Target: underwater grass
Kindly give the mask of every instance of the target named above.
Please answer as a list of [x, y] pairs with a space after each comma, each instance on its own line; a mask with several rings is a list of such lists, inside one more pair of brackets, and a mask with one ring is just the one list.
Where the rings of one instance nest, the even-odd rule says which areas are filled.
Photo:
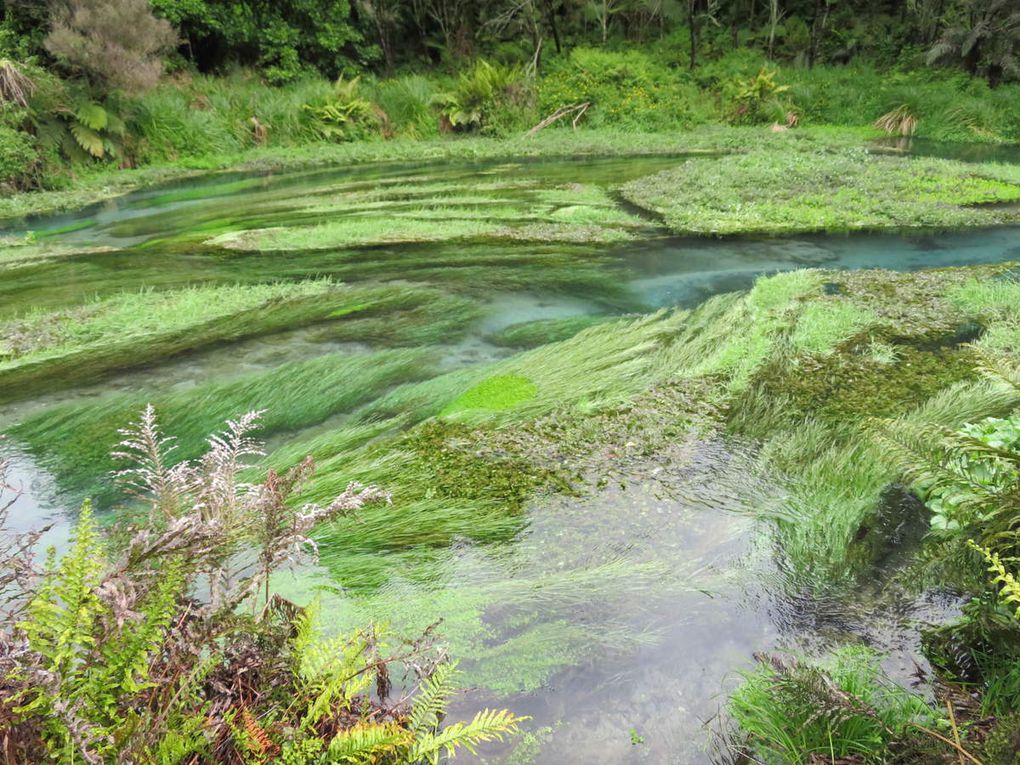
[[711, 159], [689, 159], [677, 168], [634, 181], [624, 187], [625, 198], [662, 216], [666, 224], [676, 233], [719, 234], [782, 233], [992, 225], [1020, 221], [1020, 184], [1015, 175], [992, 163], [965, 163], [950, 160], [880, 156], [855, 147], [844, 151], [810, 150], [792, 143]]
[[207, 383], [179, 393], [137, 393], [108, 396], [85, 404], [64, 404], [41, 411], [8, 430], [56, 475], [59, 488], [79, 493], [105, 488], [91, 483], [115, 468], [108, 453], [121, 440], [117, 430], [135, 420], [146, 403], [155, 406], [164, 430], [176, 436], [174, 459], [191, 458], [203, 450], [209, 422], [221, 422], [252, 410], [264, 410], [260, 432], [263, 438], [311, 426], [370, 401], [389, 387], [428, 376], [432, 371], [430, 353], [410, 349], [361, 354], [330, 354], [229, 380]]
[[49, 313], [36, 313], [4, 324], [4, 341], [0, 348], [0, 401], [32, 393], [87, 382], [115, 370], [131, 368], [166, 359], [173, 355], [218, 343], [256, 336], [315, 322], [335, 319], [365, 310], [382, 299], [381, 291], [347, 287], [326, 278], [301, 282], [197, 287], [161, 292], [148, 290], [121, 294], [75, 308]]
[[567, 339], [575, 335], [580, 331], [607, 321], [611, 317], [584, 315], [553, 319], [546, 319], [516, 323], [486, 336], [487, 341], [496, 345], [507, 347], [527, 349]]
[[[471, 186], [451, 189], [443, 196], [410, 202], [404, 187], [377, 189], [369, 194], [378, 201], [370, 205], [357, 192], [335, 197], [326, 205], [312, 197], [308, 211], [314, 213], [315, 225], [288, 225], [223, 233], [209, 240], [210, 245], [243, 251], [278, 251], [351, 248], [401, 243], [441, 242], [468, 239], [490, 239], [583, 242], [609, 242], [629, 239], [631, 229], [647, 226], [645, 222], [619, 208], [603, 190], [579, 185], [535, 191], [527, 188], [528, 183], [509, 178], [502, 182], [490, 185], [493, 191], [504, 191], [504, 196], [479, 199], [470, 192]], [[287, 212], [291, 218], [302, 211], [298, 209]], [[425, 191], [435, 185], [425, 182]]]

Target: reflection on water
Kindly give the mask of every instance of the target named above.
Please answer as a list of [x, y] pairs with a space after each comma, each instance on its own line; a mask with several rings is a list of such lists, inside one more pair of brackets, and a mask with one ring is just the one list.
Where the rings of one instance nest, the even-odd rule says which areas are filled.
[[[892, 548], [864, 590], [825, 601], [790, 579], [754, 517], [782, 493], [775, 481], [757, 471], [753, 447], [713, 437], [681, 444], [653, 462], [624, 465], [619, 482], [582, 497], [539, 497], [529, 507], [523, 531], [509, 544], [481, 546], [460, 542], [434, 555], [426, 580], [395, 567], [391, 581], [373, 596], [334, 599], [338, 623], [382, 619], [413, 635], [439, 618], [473, 690], [459, 700], [455, 714], [497, 704], [534, 717], [533, 730], [552, 727], [537, 749], [537, 763], [707, 762], [711, 738], [706, 725], [754, 652], [781, 646], [811, 653], [854, 638], [891, 652], [887, 668], [904, 680], [914, 670], [917, 624], [956, 607], [951, 597], [908, 598], [892, 582], [899, 562]], [[749, 287], [759, 274], [805, 267], [914, 269], [1020, 259], [1015, 228], [950, 233], [825, 236], [765, 239], [681, 239], [652, 227], [640, 241], [612, 245], [454, 242], [330, 251], [235, 255], [204, 243], [220, 230], [283, 224], [302, 217], [301, 206], [387, 185], [413, 187], [415, 183], [476, 184], [489, 179], [524, 178], [533, 183], [613, 185], [670, 166], [677, 159], [661, 158], [585, 161], [379, 165], [268, 176], [219, 175], [141, 192], [79, 212], [25, 223], [61, 245], [106, 245], [114, 250], [7, 267], [0, 283], [0, 319], [33, 309], [73, 305], [92, 296], [148, 287], [162, 289], [197, 283], [253, 282], [330, 275], [345, 281], [419, 281], [475, 300], [480, 316], [462, 335], [434, 345], [438, 371], [489, 362], [514, 352], [489, 342], [490, 334], [523, 322], [694, 305], [713, 294]], [[0, 425], [63, 401], [85, 401], [115, 392], [180, 390], [330, 353], [371, 354], [380, 348], [368, 342], [336, 343], [312, 326], [183, 356], [92, 385], [24, 401], [0, 411]], [[16, 522], [20, 529], [56, 521], [51, 542], [64, 540], [78, 498], [58, 498], [45, 474], [26, 454], [14, 453], [13, 478], [25, 485]], [[910, 508], [890, 506], [888, 537], [909, 545], [918, 530], [903, 522]], [[314, 431], [344, 420], [343, 412]]]

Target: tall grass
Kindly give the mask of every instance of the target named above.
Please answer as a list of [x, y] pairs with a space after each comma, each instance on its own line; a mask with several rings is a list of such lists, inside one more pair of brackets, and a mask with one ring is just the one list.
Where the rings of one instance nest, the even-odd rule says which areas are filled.
[[876, 654], [865, 648], [852, 646], [838, 650], [829, 660], [819, 663], [779, 657], [763, 660], [756, 671], [744, 675], [744, 682], [730, 698], [729, 710], [747, 737], [749, 748], [757, 761], [772, 765], [812, 762], [836, 762], [846, 758], [868, 763], [886, 762], [889, 755], [888, 745], [903, 735], [911, 724], [926, 720], [932, 714], [923, 699], [896, 686], [883, 675]]

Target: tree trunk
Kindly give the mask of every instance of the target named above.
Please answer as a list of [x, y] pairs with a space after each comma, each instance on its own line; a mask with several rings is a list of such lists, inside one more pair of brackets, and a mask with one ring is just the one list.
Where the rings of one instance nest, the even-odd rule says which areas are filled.
[[696, 67], [696, 59], [698, 43], [697, 16], [697, 0], [687, 0], [687, 17], [689, 29], [689, 45], [690, 49], [689, 68], [692, 72]]
[[779, 20], [779, 5], [778, 0], [770, 0], [770, 21], [768, 45], [768, 58], [773, 60], [774, 52], [774, 47], [775, 37]]
[[544, 4], [546, 10], [548, 22], [550, 27], [556, 49], [557, 54], [562, 53], [561, 41], [556, 20], [555, 11], [550, 0], [545, 0]]
[[810, 39], [808, 55], [808, 68], [812, 70], [816, 62], [818, 48], [825, 24], [828, 13], [828, 0], [815, 0], [814, 7], [814, 11], [810, 33]]

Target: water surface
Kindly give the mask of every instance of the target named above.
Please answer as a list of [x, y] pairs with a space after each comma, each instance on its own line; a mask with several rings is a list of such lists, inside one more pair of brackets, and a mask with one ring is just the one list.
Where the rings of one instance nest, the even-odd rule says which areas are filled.
[[[898, 568], [894, 559], [866, 587], [830, 603], [803, 594], [778, 563], [767, 534], [753, 519], [757, 510], [781, 496], [781, 483], [755, 469], [754, 446], [703, 434], [650, 464], [630, 463], [613, 485], [575, 497], [540, 496], [527, 507], [518, 534], [506, 544], [479, 546], [460, 540], [431, 560], [432, 579], [424, 583], [395, 568], [386, 585], [370, 595], [334, 596], [329, 602], [338, 624], [383, 619], [410, 634], [441, 617], [472, 689], [456, 704], [459, 714], [498, 704], [532, 716], [536, 763], [708, 762], [712, 739], [709, 722], [755, 652], [781, 646], [817, 653], [852, 638], [890, 651], [889, 670], [904, 679], [914, 667], [918, 625], [955, 607], [951, 599], [909, 597], [888, 583]], [[221, 231], [329, 222], [345, 210], [315, 211], [338, 197], [392, 188], [410, 188], [409, 197], [387, 213], [418, 210], [415, 186], [445, 187], [461, 200], [480, 184], [531, 184], [564, 190], [576, 184], [605, 189], [680, 162], [681, 158], [375, 165], [277, 174], [220, 174], [141, 191], [70, 214], [30, 220], [6, 232], [69, 248], [107, 248], [6, 267], [0, 285], [0, 319], [65, 307], [124, 290], [176, 288], [196, 284], [250, 283], [327, 276], [351, 283], [419, 283], [469, 298], [479, 307], [479, 318], [461, 334], [436, 343], [437, 372], [489, 362], [517, 352], [493, 339], [503, 329], [524, 322], [580, 316], [615, 315], [697, 304], [713, 294], [746, 288], [760, 275], [805, 267], [914, 269], [1020, 260], [1017, 229], [756, 239], [689, 239], [673, 237], [649, 217], [631, 241], [608, 244], [465, 240], [324, 250], [238, 254], [208, 243]], [[0, 429], [59, 403], [94, 401], [115, 393], [176, 391], [330, 353], [374, 354], [377, 342], [335, 342], [315, 326], [188, 353], [149, 367], [112, 374], [101, 382], [23, 399], [0, 410]], [[52, 542], [64, 541], [81, 497], [61, 495], [39, 458], [10, 443], [15, 478], [25, 488], [14, 523], [18, 529], [53, 523]], [[327, 565], [293, 585], [306, 592], [310, 581], [329, 585], [329, 559], [343, 550], [323, 550]], [[500, 761], [507, 751], [497, 747], [485, 756]], [[490, 192], [521, 202], [517, 191]], [[344, 414], [310, 429], [332, 427]]]

